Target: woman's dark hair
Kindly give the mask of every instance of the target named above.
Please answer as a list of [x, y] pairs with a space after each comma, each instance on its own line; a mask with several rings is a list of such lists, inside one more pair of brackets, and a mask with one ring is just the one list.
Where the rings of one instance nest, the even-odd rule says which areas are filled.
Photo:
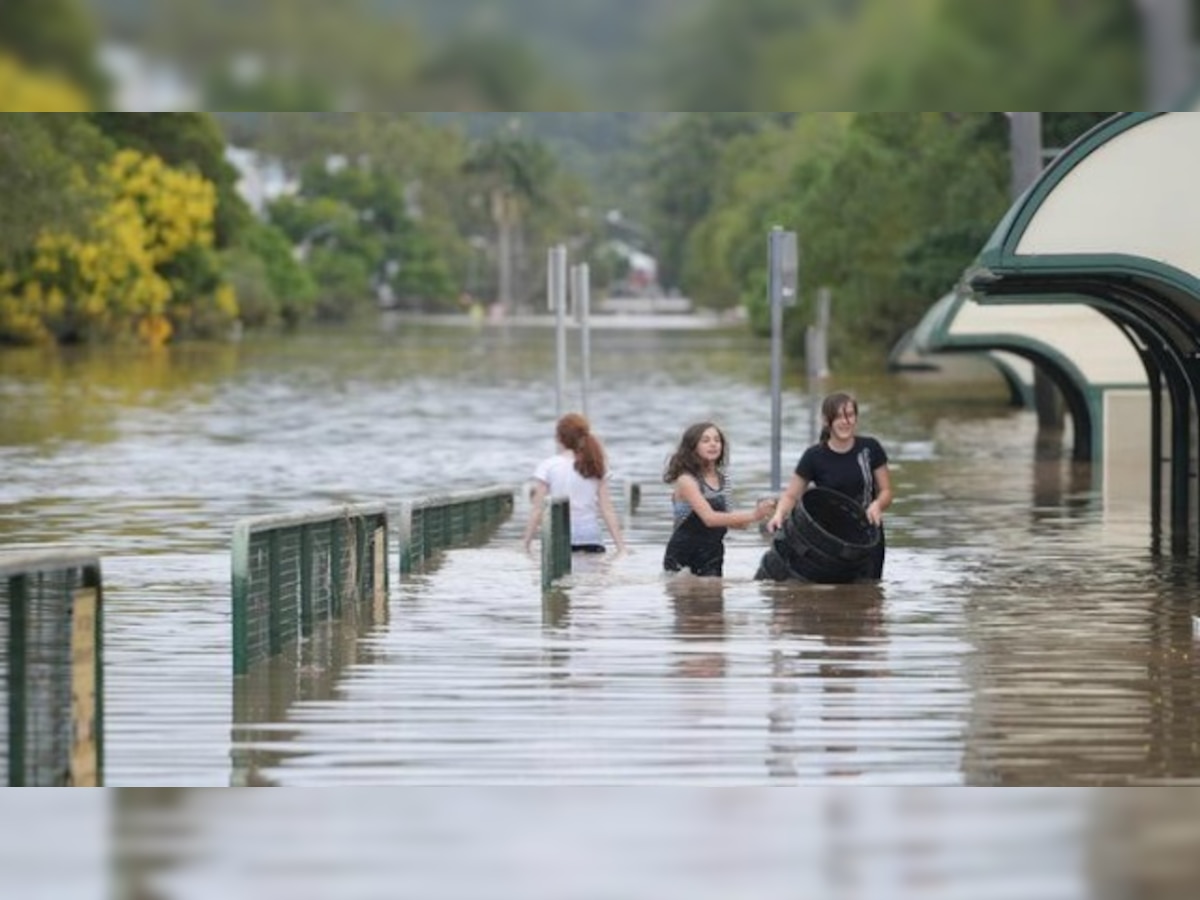
[[585, 478], [603, 478], [607, 471], [604, 451], [598, 439], [591, 433], [589, 423], [585, 417], [577, 413], [569, 413], [562, 416], [556, 424], [556, 437], [561, 445], [575, 454], [575, 469]]
[[821, 406], [822, 427], [819, 438], [819, 443], [825, 443], [831, 438], [831, 423], [840, 415], [843, 408], [848, 405], [852, 407], [857, 417], [858, 411], [858, 404], [854, 396], [846, 392], [835, 392], [825, 397]]
[[710, 428], [716, 430], [722, 442], [722, 452], [716, 464], [719, 471], [723, 470], [728, 463], [729, 444], [722, 430], [714, 422], [704, 421], [689, 426], [685, 431], [676, 450], [669, 459], [664, 469], [663, 482], [672, 483], [685, 473], [701, 479], [702, 461], [697, 451], [698, 445], [704, 433]]

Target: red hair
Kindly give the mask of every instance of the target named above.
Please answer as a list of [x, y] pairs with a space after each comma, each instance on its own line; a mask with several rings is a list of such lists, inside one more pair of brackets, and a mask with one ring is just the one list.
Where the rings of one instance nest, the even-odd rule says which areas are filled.
[[591, 433], [589, 423], [585, 417], [577, 413], [569, 413], [562, 416], [556, 424], [556, 437], [561, 445], [575, 454], [575, 469], [585, 478], [603, 478], [606, 473], [606, 464], [604, 451], [598, 439]]

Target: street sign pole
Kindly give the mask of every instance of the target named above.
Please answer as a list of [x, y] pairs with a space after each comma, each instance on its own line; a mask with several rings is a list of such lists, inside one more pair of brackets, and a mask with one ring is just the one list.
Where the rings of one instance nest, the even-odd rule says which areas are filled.
[[777, 492], [782, 489], [781, 466], [782, 435], [783, 309], [796, 305], [797, 299], [798, 259], [796, 234], [775, 225], [768, 236], [768, 284], [771, 322], [771, 490]]

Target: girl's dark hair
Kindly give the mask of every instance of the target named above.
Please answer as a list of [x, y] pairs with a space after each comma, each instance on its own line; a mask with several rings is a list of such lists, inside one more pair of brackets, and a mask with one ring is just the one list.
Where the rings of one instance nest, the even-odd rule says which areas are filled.
[[843, 407], [850, 404], [857, 416], [858, 412], [858, 404], [854, 396], [846, 392], [835, 392], [825, 397], [821, 406], [822, 427], [819, 438], [819, 443], [825, 443], [831, 438], [831, 422], [839, 416]]
[[561, 445], [575, 454], [575, 469], [585, 478], [603, 478], [607, 472], [605, 456], [601, 442], [591, 433], [589, 423], [585, 417], [577, 413], [569, 413], [562, 416], [556, 424], [556, 437]]
[[722, 442], [722, 452], [717, 462], [718, 471], [723, 471], [728, 462], [729, 444], [722, 430], [714, 422], [704, 421], [689, 426], [685, 431], [676, 450], [666, 464], [662, 480], [667, 483], [674, 483], [684, 472], [701, 479], [702, 462], [697, 451], [698, 445], [703, 434], [710, 428], [716, 430]]

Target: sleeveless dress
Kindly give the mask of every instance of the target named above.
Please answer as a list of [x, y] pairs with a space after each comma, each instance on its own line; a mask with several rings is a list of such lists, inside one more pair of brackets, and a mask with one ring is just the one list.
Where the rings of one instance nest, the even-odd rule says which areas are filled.
[[[696, 576], [719, 577], [723, 575], [724, 541], [727, 530], [724, 526], [708, 527], [687, 502], [673, 500], [674, 529], [665, 551], [663, 565], [665, 571], [678, 572], [687, 567]], [[726, 475], [720, 472], [718, 488], [713, 488], [701, 478], [697, 479], [703, 497], [707, 500], [714, 511], [725, 512], [729, 511], [729, 489]]]

